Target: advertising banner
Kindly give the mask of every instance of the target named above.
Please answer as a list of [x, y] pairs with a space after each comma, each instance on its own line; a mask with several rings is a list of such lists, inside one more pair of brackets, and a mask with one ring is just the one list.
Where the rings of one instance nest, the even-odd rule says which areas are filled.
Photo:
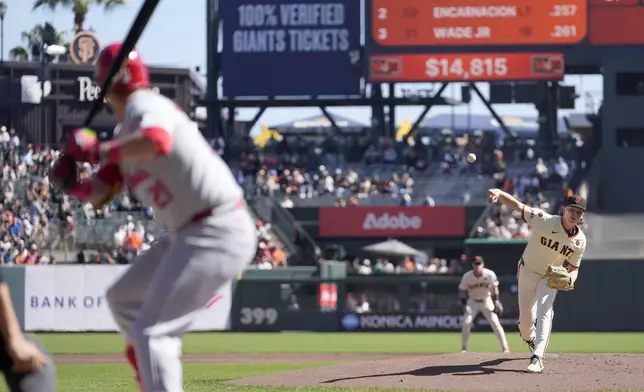
[[229, 0], [221, 2], [220, 11], [223, 28], [222, 70], [223, 82], [223, 94], [228, 97], [327, 95], [358, 95], [361, 89], [360, 41], [361, 31], [361, 2], [353, 0]]
[[[110, 285], [127, 270], [129, 266], [116, 265], [112, 266], [101, 265], [71, 266], [26, 266], [25, 271], [24, 327], [26, 331], [117, 331], [117, 327], [112, 317], [105, 299], [105, 294]], [[193, 331], [228, 330], [232, 291], [228, 285], [214, 296], [191, 329]]]
[[418, 207], [325, 207], [319, 209], [319, 238], [384, 237], [460, 237], [465, 236], [465, 208], [460, 206]]
[[[340, 320], [340, 330], [345, 331], [368, 332], [368, 331], [379, 332], [418, 332], [441, 331], [456, 331], [462, 328], [464, 316], [447, 314], [439, 315], [402, 313], [394, 314], [364, 313], [362, 314], [354, 313], [345, 313]], [[500, 320], [505, 330], [517, 330], [517, 318], [513, 317], [503, 316]], [[474, 321], [474, 330], [491, 330], [489, 324], [485, 318], [480, 315]]]

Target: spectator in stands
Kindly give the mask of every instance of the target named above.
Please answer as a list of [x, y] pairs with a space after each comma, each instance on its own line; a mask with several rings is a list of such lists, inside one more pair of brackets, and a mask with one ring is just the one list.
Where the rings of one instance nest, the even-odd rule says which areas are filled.
[[258, 249], [252, 264], [255, 268], [262, 269], [270, 269], [287, 265], [287, 258], [288, 256], [284, 249], [282, 244], [274, 237], [271, 230], [272, 228], [270, 224], [265, 224], [260, 220], [256, 221], [258, 244]]
[[293, 208], [294, 206], [294, 204], [291, 198], [290, 199], [290, 194], [285, 194], [281, 203], [281, 207], [284, 208]]
[[451, 260], [443, 258], [433, 258], [428, 260], [421, 258], [406, 257], [398, 260], [383, 258], [376, 259], [375, 265], [370, 258], [361, 259], [356, 257], [350, 262], [348, 262], [349, 272], [361, 275], [384, 274], [462, 274], [465, 270], [464, 264], [469, 264], [467, 260], [467, 256], [465, 256], [465, 261], [455, 259]]
[[423, 202], [423, 206], [434, 207], [436, 204], [435, 200], [432, 198], [430, 194], [426, 194], [425, 198]]
[[414, 180], [410, 173], [393, 173], [389, 179], [381, 179], [377, 176], [373, 177], [368, 176], [362, 177], [353, 169], [338, 169], [331, 171], [322, 164], [315, 172], [305, 172], [301, 169], [262, 169], [257, 172], [255, 183], [257, 194], [272, 197], [281, 194], [286, 208], [291, 208], [291, 204], [295, 205], [294, 198], [305, 199], [313, 198], [319, 195], [334, 195], [337, 199], [337, 206], [358, 205], [358, 200], [376, 195], [388, 196], [394, 198], [401, 198], [405, 195], [412, 195], [414, 190]]
[[[490, 208], [490, 215], [486, 217], [484, 223], [476, 228], [475, 237], [482, 238], [496, 238], [509, 240], [514, 239], [527, 239], [530, 233], [530, 229], [519, 214], [502, 205], [492, 205]], [[551, 209], [551, 204], [540, 192], [534, 199], [529, 193], [522, 200], [527, 206], [540, 208], [548, 213]], [[519, 194], [515, 192], [514, 197], [521, 199]]]
[[549, 176], [549, 170], [547, 166], [545, 164], [543, 158], [537, 158], [537, 163], [535, 167], [536, 173], [539, 177], [539, 178], [543, 180], [547, 180]]

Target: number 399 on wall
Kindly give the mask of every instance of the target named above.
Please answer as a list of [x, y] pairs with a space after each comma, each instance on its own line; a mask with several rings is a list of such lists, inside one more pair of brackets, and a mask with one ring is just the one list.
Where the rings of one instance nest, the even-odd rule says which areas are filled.
[[239, 320], [242, 325], [251, 326], [270, 326], [275, 324], [278, 318], [278, 311], [274, 308], [265, 308], [257, 307], [255, 308], [245, 307], [240, 310], [240, 318]]

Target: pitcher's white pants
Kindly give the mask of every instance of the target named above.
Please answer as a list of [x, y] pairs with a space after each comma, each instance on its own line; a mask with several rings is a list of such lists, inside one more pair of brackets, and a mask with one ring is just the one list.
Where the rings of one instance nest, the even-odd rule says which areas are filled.
[[535, 347], [534, 355], [543, 358], [545, 354], [549, 340], [554, 314], [553, 306], [557, 291], [548, 287], [546, 279], [540, 274], [527, 270], [524, 266], [520, 266], [518, 272], [518, 291], [519, 313], [519, 328], [521, 337], [528, 342], [534, 339]]
[[502, 349], [504, 350], [508, 348], [507, 340], [502, 326], [497, 315], [494, 311], [495, 306], [491, 298], [489, 296], [487, 299], [478, 301], [470, 298], [467, 303], [465, 315], [462, 328], [462, 349], [467, 351], [469, 338], [474, 319], [480, 311], [490, 324], [492, 329], [502, 345]]

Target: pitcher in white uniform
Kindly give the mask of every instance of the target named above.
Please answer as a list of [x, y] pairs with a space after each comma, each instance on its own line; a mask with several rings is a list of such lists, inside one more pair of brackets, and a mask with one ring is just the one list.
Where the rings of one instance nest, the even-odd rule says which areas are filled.
[[479, 312], [486, 318], [501, 344], [502, 351], [506, 353], [510, 352], [504, 330], [496, 312], [502, 313], [503, 307], [499, 299], [499, 282], [497, 276], [492, 270], [485, 268], [483, 257], [476, 256], [472, 264], [472, 269], [464, 274], [459, 285], [459, 296], [462, 302], [464, 309], [464, 319], [462, 327], [462, 352], [467, 352], [470, 334], [474, 319]]
[[[89, 129], [73, 130], [66, 141], [64, 156], [80, 161], [100, 164], [100, 170], [88, 180], [61, 181], [65, 192], [97, 206], [105, 204], [126, 185], [141, 203], [153, 209], [155, 221], [169, 231], [135, 260], [128, 270], [107, 290], [106, 298], [115, 321], [126, 342], [126, 356], [135, 371], [142, 392], [183, 392], [183, 379], [181, 358], [183, 337], [214, 295], [233, 280], [249, 264], [257, 249], [255, 225], [244, 203], [243, 192], [227, 165], [212, 149], [195, 124], [173, 101], [151, 89], [148, 70], [137, 50], [131, 50], [105, 97], [121, 127], [113, 140], [100, 143]], [[122, 45], [113, 43], [102, 50], [97, 59], [96, 81], [102, 84]], [[75, 161], [61, 158], [52, 169], [52, 178], [63, 178]]]
[[500, 189], [490, 189], [488, 193], [489, 203], [499, 202], [520, 213], [524, 221], [530, 225], [532, 233], [518, 265], [518, 272], [519, 328], [521, 336], [527, 344], [532, 354], [527, 370], [534, 373], [542, 372], [544, 368], [544, 358], [548, 343], [554, 315], [553, 307], [557, 290], [548, 287], [545, 275], [549, 265], [561, 266], [567, 259], [571, 282], [573, 286], [578, 276], [578, 271], [586, 245], [586, 238], [578, 225], [582, 222], [587, 203], [583, 197], [576, 195], [568, 197], [565, 202], [565, 207], [560, 215], [551, 215], [538, 208], [530, 208]]

